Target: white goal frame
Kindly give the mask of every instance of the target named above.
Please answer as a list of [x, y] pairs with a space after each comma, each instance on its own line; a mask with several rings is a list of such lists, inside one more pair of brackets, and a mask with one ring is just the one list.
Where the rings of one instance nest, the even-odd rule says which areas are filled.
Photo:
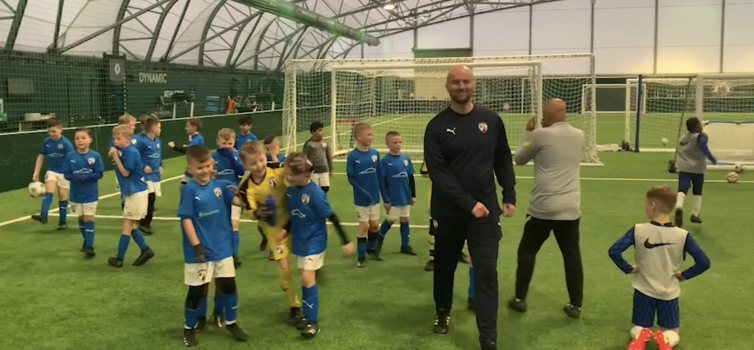
[[[705, 122], [710, 121], [705, 118], [704, 105], [704, 100], [705, 87], [710, 80], [717, 80], [750, 79], [754, 82], [754, 74], [744, 73], [722, 73], [720, 74], [705, 74], [670, 76], [644, 76], [641, 78], [642, 82], [642, 89], [645, 93], [641, 94], [641, 112], [636, 120], [631, 119], [637, 115], [636, 106], [631, 104], [633, 103], [631, 86], [637, 86], [640, 78], [632, 78], [626, 79], [626, 103], [624, 137], [624, 141], [628, 141], [635, 152], [662, 153], [675, 153], [675, 146], [676, 140], [669, 140], [668, 146], [660, 148], [642, 147], [641, 137], [636, 145], [636, 135], [632, 135], [631, 129], [637, 123], [641, 124], [641, 116], [647, 113], [646, 107], [647, 105], [647, 83], [668, 81], [669, 82], [675, 80], [679, 82], [689, 81], [691, 78], [691, 84], [690, 88], [693, 92], [694, 104], [693, 111], [687, 111], [687, 118], [694, 116]], [[682, 128], [681, 133], [686, 130]]]
[[[337, 104], [337, 95], [338, 89], [336, 76], [338, 72], [343, 71], [377, 70], [386, 71], [405, 69], [451, 68], [460, 64], [456, 63], [438, 63], [436, 64], [403, 64], [386, 66], [382, 65], [353, 65], [335, 66], [331, 67], [331, 103], [333, 106]], [[542, 101], [542, 63], [539, 61], [504, 61], [502, 62], [473, 62], [462, 64], [470, 68], [483, 67], [526, 67], [535, 68], [536, 74], [536, 83], [535, 101]], [[330, 129], [333, 140], [338, 137], [337, 130], [337, 109], [332, 107], [330, 119]], [[332, 142], [331, 151], [334, 156], [346, 154], [351, 150], [342, 150], [338, 149], [337, 142]], [[536, 116], [539, 123], [542, 119], [542, 109], [539, 105]], [[411, 153], [422, 153], [422, 150], [407, 149], [403, 149], [402, 152]], [[378, 147], [377, 150], [381, 152], [387, 151]]]

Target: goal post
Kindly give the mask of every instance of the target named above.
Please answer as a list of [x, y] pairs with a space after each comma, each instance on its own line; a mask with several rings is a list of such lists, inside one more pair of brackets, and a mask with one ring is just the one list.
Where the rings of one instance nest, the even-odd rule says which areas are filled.
[[347, 154], [355, 147], [352, 132], [353, 125], [362, 122], [371, 124], [374, 134], [373, 148], [386, 152], [384, 137], [388, 131], [397, 131], [402, 135], [403, 151], [421, 157], [423, 152], [423, 141], [426, 124], [438, 113], [447, 108], [450, 102], [445, 86], [447, 73], [452, 66], [467, 65], [474, 73], [476, 84], [472, 98], [474, 103], [497, 112], [504, 121], [510, 148], [515, 151], [521, 141], [527, 121], [534, 116], [540, 123], [543, 103], [552, 98], [561, 98], [568, 104], [569, 123], [585, 132], [584, 164], [600, 164], [596, 149], [596, 120], [593, 113], [582, 114], [582, 85], [594, 83], [594, 62], [592, 54], [570, 55], [435, 58], [415, 59], [367, 59], [361, 60], [307, 59], [286, 61], [283, 118], [283, 147], [289, 152], [299, 149], [310, 136], [309, 125], [316, 121], [323, 123], [326, 141], [335, 156]]
[[[696, 117], [704, 121], [714, 121], [718, 123], [746, 124], [754, 120], [754, 74], [701, 74], [689, 76], [644, 76], [626, 80], [626, 100], [630, 101], [625, 112], [625, 131], [624, 140], [629, 142], [635, 152], [663, 152], [674, 153], [678, 137], [686, 132], [685, 121], [691, 117]], [[734, 131], [730, 127], [722, 130]], [[723, 133], [719, 137], [727, 137]]]

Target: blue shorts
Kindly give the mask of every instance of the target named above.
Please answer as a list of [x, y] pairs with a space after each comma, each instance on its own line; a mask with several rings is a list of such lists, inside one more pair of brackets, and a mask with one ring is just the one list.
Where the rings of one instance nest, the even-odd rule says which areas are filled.
[[657, 317], [657, 325], [662, 328], [667, 329], [676, 329], [680, 327], [679, 303], [677, 298], [669, 301], [659, 300], [648, 296], [635, 289], [633, 300], [633, 312], [632, 321], [635, 325], [646, 328], [651, 328], [654, 326], [655, 314]]
[[678, 175], [678, 191], [686, 194], [691, 187], [692, 189], [692, 195], [702, 195], [702, 191], [704, 182], [704, 174], [698, 174], [692, 173], [680, 172]]

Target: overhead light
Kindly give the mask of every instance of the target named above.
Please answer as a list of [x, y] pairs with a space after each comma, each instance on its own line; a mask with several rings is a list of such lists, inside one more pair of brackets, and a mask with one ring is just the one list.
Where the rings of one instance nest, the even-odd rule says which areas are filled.
[[396, 8], [395, 4], [391, 2], [387, 2], [383, 4], [383, 9], [388, 11], [392, 11], [393, 10]]

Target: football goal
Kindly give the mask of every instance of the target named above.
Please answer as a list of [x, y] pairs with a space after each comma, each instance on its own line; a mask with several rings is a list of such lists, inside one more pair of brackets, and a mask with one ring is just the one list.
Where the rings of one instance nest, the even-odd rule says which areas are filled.
[[594, 63], [592, 54], [579, 55], [480, 57], [413, 59], [318, 60], [288, 60], [285, 67], [285, 88], [283, 114], [283, 144], [288, 151], [298, 150], [310, 136], [309, 125], [317, 120], [325, 125], [325, 137], [334, 156], [347, 154], [355, 147], [352, 131], [354, 125], [361, 122], [372, 124], [374, 134], [373, 147], [385, 153], [384, 135], [389, 131], [397, 131], [402, 135], [403, 151], [422, 158], [425, 126], [436, 114], [447, 108], [450, 102], [445, 86], [447, 71], [454, 66], [466, 65], [474, 72], [476, 83], [473, 101], [500, 114], [505, 124], [509, 143], [513, 151], [519, 146], [528, 119], [534, 117], [541, 123], [543, 101], [554, 98], [562, 98], [569, 106], [569, 120], [572, 125], [583, 130], [586, 138], [583, 160], [584, 164], [600, 164], [595, 145], [596, 121], [594, 113], [582, 113], [582, 93], [593, 94], [593, 90], [583, 90], [582, 85], [594, 83]]
[[750, 127], [754, 119], [754, 75], [738, 74], [717, 74], [682, 77], [662, 77], [642, 76], [635, 79], [626, 79], [625, 100], [626, 100], [624, 138], [635, 152], [666, 152], [673, 153], [679, 136], [686, 132], [685, 121], [692, 116], [701, 119], [708, 125], [705, 131], [710, 137], [710, 148], [713, 153], [736, 155], [733, 160], [741, 160], [740, 155], [746, 153], [752, 155], [752, 139], [754, 139], [754, 128]]

